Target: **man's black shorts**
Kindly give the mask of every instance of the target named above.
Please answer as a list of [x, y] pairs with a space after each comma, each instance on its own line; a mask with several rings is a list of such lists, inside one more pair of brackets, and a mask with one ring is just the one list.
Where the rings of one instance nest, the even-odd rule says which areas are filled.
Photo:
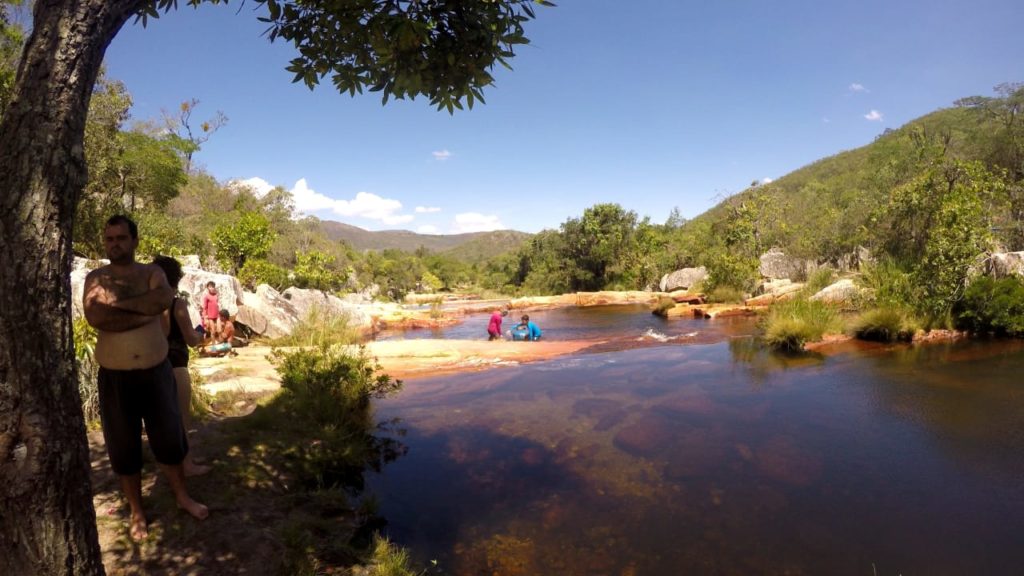
[[170, 362], [166, 361], [151, 368], [136, 370], [115, 370], [99, 368], [98, 383], [102, 428], [112, 468], [118, 475], [132, 475], [140, 472], [142, 467], [141, 428], [144, 420], [150, 445], [156, 459], [161, 464], [176, 465], [181, 463], [188, 451], [188, 445], [179, 410], [176, 383]]

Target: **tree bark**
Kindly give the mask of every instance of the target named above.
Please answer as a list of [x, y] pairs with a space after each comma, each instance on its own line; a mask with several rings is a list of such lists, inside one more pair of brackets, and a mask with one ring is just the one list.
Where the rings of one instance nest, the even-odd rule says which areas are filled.
[[36, 0], [32, 31], [21, 58], [12, 99], [0, 123], [0, 574], [103, 574], [89, 474], [90, 462], [75, 371], [70, 302], [71, 236], [75, 206], [87, 177], [83, 149], [84, 128], [89, 99], [107, 46], [122, 26], [145, 2], [137, 0]]

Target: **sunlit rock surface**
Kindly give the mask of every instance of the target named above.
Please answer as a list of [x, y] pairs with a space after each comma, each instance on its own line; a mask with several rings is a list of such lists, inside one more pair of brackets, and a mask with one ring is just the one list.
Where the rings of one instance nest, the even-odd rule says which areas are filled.
[[707, 271], [705, 267], [701, 267], [680, 269], [663, 276], [659, 284], [659, 289], [663, 292], [672, 292], [678, 290], [686, 290], [694, 286], [703, 280], [707, 275]]

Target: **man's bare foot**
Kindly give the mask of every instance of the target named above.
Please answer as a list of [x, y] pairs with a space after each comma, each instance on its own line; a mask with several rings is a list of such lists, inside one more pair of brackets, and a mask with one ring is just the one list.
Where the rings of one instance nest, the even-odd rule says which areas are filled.
[[183, 498], [178, 500], [177, 504], [179, 508], [184, 510], [198, 520], [203, 520], [207, 518], [209, 514], [208, 508], [204, 505], [195, 501], [188, 497]]
[[148, 536], [148, 530], [146, 518], [138, 514], [138, 516], [132, 515], [130, 519], [129, 535], [132, 540], [137, 543], [145, 540]]
[[210, 466], [197, 464], [187, 457], [183, 464], [183, 472], [186, 477], [190, 477], [202, 475], [207, 473], [213, 468]]

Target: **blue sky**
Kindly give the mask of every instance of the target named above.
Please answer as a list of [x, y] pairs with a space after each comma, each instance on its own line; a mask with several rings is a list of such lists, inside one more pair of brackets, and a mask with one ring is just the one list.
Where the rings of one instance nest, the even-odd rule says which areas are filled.
[[268, 43], [252, 2], [179, 9], [143, 27], [129, 22], [110, 46], [106, 59], [108, 75], [125, 82], [134, 99], [133, 117], [148, 120], [192, 97], [202, 101], [194, 116], [202, 120], [221, 110], [230, 120], [197, 153], [197, 162], [221, 181], [254, 179], [291, 190], [303, 212], [372, 230], [401, 229], [442, 234], [502, 228], [532, 232], [555, 227], [597, 202], [614, 202], [661, 223], [675, 206], [687, 217], [695, 216], [756, 180], [776, 178], [820, 158], [869, 143], [878, 134], [971, 94], [990, 95], [996, 83], [1024, 80], [1024, 3], [1019, 0], [840, 1], [768, 0], [561, 0], [556, 8], [542, 10], [526, 30], [533, 44], [520, 48], [511, 71], [497, 70], [497, 84], [485, 92], [487, 104], [453, 116], [434, 110], [424, 98], [381, 105], [378, 95], [340, 96], [328, 82], [311, 92], [283, 70], [294, 51], [286, 42]]

